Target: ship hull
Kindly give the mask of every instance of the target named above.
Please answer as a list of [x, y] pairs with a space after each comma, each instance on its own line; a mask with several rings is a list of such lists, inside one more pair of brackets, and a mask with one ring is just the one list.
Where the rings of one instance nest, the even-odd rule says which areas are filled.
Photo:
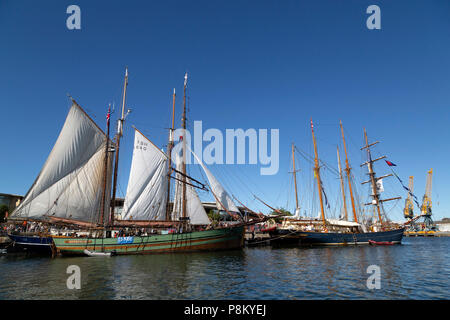
[[400, 244], [403, 237], [404, 228], [392, 230], [376, 232], [358, 233], [348, 233], [320, 232], [302, 231], [294, 232], [291, 230], [283, 230], [277, 229], [275, 233], [271, 233], [274, 243], [295, 243], [303, 245], [358, 245], [369, 244], [369, 240], [379, 242], [391, 242], [395, 244]]
[[53, 242], [52, 238], [47, 236], [31, 235], [18, 235], [8, 234], [8, 236], [11, 240], [13, 242], [12, 247], [13, 245], [13, 251], [22, 251], [36, 253], [51, 254], [52, 252], [51, 247]]
[[62, 255], [85, 255], [85, 250], [92, 252], [100, 252], [111, 253], [115, 255], [146, 254], [180, 252], [209, 251], [232, 249], [242, 248], [244, 243], [244, 226], [237, 226], [228, 228], [200, 231], [177, 234], [178, 233], [163, 235], [138, 236], [111, 238], [89, 238], [59, 237], [53, 237], [53, 241], [55, 245], [57, 252]]

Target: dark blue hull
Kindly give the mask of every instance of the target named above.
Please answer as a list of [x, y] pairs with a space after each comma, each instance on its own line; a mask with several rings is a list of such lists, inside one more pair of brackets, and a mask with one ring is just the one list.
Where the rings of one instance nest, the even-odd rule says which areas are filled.
[[51, 254], [52, 252], [51, 246], [52, 248], [53, 241], [51, 237], [34, 235], [18, 235], [8, 234], [8, 236], [13, 242], [12, 246], [20, 251], [32, 252], [41, 253], [46, 253]]
[[272, 235], [274, 243], [296, 243], [304, 245], [350, 245], [369, 244], [369, 240], [380, 242], [391, 242], [399, 244], [401, 242], [405, 228], [400, 229], [397, 229], [388, 231], [361, 233], [336, 233], [332, 232], [326, 233], [322, 232], [300, 231], [296, 232], [285, 230], [276, 230]]

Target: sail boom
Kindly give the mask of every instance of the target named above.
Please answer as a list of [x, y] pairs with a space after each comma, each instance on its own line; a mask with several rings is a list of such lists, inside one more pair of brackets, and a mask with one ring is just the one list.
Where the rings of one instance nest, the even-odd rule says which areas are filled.
[[368, 164], [376, 161], [381, 160], [387, 157], [385, 156], [381, 156], [383, 157], [380, 157], [376, 159], [369, 161], [366, 162], [360, 165], [360, 167], [362, 167]]

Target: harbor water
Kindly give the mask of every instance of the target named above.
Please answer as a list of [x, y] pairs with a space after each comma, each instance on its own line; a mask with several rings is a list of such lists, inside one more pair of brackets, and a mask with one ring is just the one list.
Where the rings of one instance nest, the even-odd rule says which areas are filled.
[[[313, 299], [450, 299], [450, 237], [438, 238], [404, 238], [401, 245], [385, 246], [309, 247], [251, 247], [238, 250], [206, 253], [174, 254], [163, 254], [136, 256], [51, 258], [18, 254], [0, 254], [0, 299], [199, 299], [231, 300], [240, 299], [274, 300]], [[81, 274], [81, 289], [68, 289], [67, 280], [72, 274], [66, 271], [70, 265], [78, 266]], [[368, 279], [373, 273], [367, 270], [372, 265], [380, 266], [379, 288], [369, 289], [367, 285]]]

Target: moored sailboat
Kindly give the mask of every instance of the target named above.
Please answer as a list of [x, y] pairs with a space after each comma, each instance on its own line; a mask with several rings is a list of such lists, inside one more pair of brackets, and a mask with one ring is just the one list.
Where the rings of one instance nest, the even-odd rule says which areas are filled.
[[[14, 230], [8, 234], [14, 245], [27, 251], [51, 253], [52, 241], [51, 235], [67, 232], [95, 224], [94, 220], [102, 206], [102, 187], [103, 172], [110, 167], [110, 163], [104, 161], [104, 152], [107, 141], [106, 135], [77, 103], [74, 99], [63, 127], [57, 140], [41, 171], [19, 206], [14, 210], [9, 218], [8, 223], [14, 225]], [[109, 202], [109, 197], [103, 199], [103, 203]]]
[[[170, 132], [168, 154], [164, 153], [139, 131], [135, 127], [135, 138], [133, 156], [126, 196], [124, 205], [123, 218], [119, 220], [111, 218], [109, 223], [105, 224], [103, 229], [93, 232], [87, 237], [69, 236], [57, 236], [52, 239], [59, 254], [68, 255], [73, 254], [77, 255], [102, 253], [123, 254], [143, 254], [177, 252], [184, 252], [241, 248], [244, 243], [244, 234], [245, 222], [213, 228], [194, 188], [205, 186], [186, 174], [186, 140], [183, 132], [183, 142], [182, 156], [176, 154], [176, 170], [171, 166], [173, 139], [173, 126]], [[219, 206], [227, 210], [232, 203], [231, 199], [211, 173], [201, 164], [208, 177], [212, 192]], [[171, 179], [176, 181], [175, 194], [172, 211], [169, 210], [170, 184]], [[182, 119], [182, 128], [186, 130], [186, 105], [185, 101], [187, 80], [186, 74], [184, 85], [184, 109]], [[122, 136], [123, 119], [121, 119], [116, 141]], [[176, 173], [175, 178], [169, 175], [174, 172]], [[125, 235], [118, 232], [125, 230]], [[114, 216], [113, 210], [110, 217]], [[115, 194], [113, 190], [113, 199]]]
[[[370, 180], [365, 182], [371, 184], [371, 191], [372, 201], [366, 205], [373, 205], [378, 217], [378, 222], [371, 225], [367, 225], [359, 221], [356, 213], [355, 202], [350, 181], [350, 167], [348, 161], [344, 135], [341, 122], [341, 128], [346, 158], [346, 170], [349, 183], [349, 187], [352, 204], [353, 216], [353, 221], [347, 221], [347, 209], [345, 203], [345, 193], [343, 190], [344, 212], [345, 220], [327, 219], [324, 207], [322, 182], [320, 176], [320, 168], [316, 142], [314, 134], [314, 127], [311, 119], [311, 128], [313, 140], [315, 157], [314, 160], [314, 175], [317, 181], [317, 184], [321, 210], [319, 219], [315, 220], [299, 220], [287, 219], [285, 224], [270, 233], [275, 238], [274, 242], [291, 242], [309, 245], [336, 245], [359, 244], [368, 244], [372, 241], [378, 242], [401, 243], [404, 231], [404, 227], [388, 221], [383, 221], [380, 204], [385, 201], [399, 199], [399, 197], [381, 200], [377, 185], [377, 181], [390, 175], [377, 178], [373, 169], [373, 162], [385, 158], [383, 157], [373, 160], [371, 156], [370, 147], [376, 143], [369, 144], [365, 130], [364, 135], [366, 144], [361, 150], [367, 149], [368, 161], [362, 165], [367, 165]], [[341, 183], [341, 188], [343, 188], [343, 179], [340, 167], [340, 158], [338, 154], [339, 168], [339, 172]]]

